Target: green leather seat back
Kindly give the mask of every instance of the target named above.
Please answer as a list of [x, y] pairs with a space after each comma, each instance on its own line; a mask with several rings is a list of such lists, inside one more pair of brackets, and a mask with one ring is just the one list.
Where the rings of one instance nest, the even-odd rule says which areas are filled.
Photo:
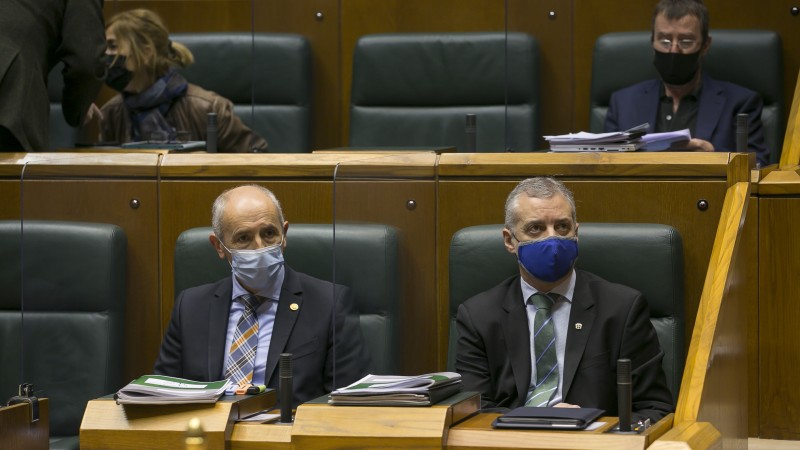
[[[684, 331], [683, 253], [681, 237], [675, 229], [667, 225], [624, 223], [581, 223], [579, 230], [579, 254], [577, 268], [589, 271], [607, 280], [629, 286], [642, 292], [648, 303], [652, 322], [656, 330], [660, 344], [665, 353], [663, 364], [668, 384], [676, 401], [685, 362]], [[515, 255], [506, 252], [502, 237], [503, 224], [468, 227], [458, 231], [451, 240], [449, 262], [450, 303], [449, 308], [450, 320], [448, 366], [450, 370], [454, 369], [457, 334], [455, 322], [458, 306], [467, 299], [496, 285], [511, 276], [520, 273]]]
[[537, 149], [539, 135], [539, 45], [532, 36], [522, 33], [487, 32], [483, 33], [406, 33], [367, 35], [358, 40], [354, 51], [349, 144], [355, 147], [384, 146], [417, 146], [431, 147], [452, 146], [463, 152], [466, 141], [465, 114], [477, 114], [477, 152], [531, 151]]
[[[398, 233], [393, 227], [376, 224], [338, 224], [335, 229], [335, 276], [337, 284], [348, 286], [352, 291], [359, 311], [361, 328], [372, 360], [370, 373], [397, 374], [399, 356], [398, 339]], [[210, 227], [185, 230], [177, 240], [175, 252], [175, 292], [194, 286], [217, 281], [231, 274], [230, 267], [226, 260], [221, 260], [207, 238], [212, 231]], [[317, 224], [291, 224], [288, 231], [285, 261], [292, 269], [324, 280], [333, 281], [333, 266], [334, 230], [331, 225]]]
[[[762, 119], [765, 133], [765, 144], [771, 152], [770, 158], [772, 163], [779, 161], [785, 130], [783, 99], [783, 76], [782, 45], [780, 35], [774, 31], [760, 30], [712, 30], [708, 31], [712, 39], [711, 47], [702, 64], [703, 70], [716, 79], [731, 82], [750, 89], [760, 94], [763, 101]], [[648, 79], [658, 78], [658, 74], [653, 65], [653, 50], [649, 31], [609, 33], [599, 36], [595, 44], [592, 65], [592, 77], [590, 99], [590, 132], [602, 132], [611, 95], [614, 91]]]
[[[288, 153], [311, 152], [311, 100], [312, 90], [310, 45], [305, 37], [293, 34], [262, 33], [176, 33], [171, 35], [171, 39], [186, 45], [193, 53], [196, 62], [181, 71], [190, 82], [217, 93], [233, 102], [235, 113], [251, 128], [267, 140], [270, 153]], [[255, 85], [250, 81], [255, 77]]]
[[[0, 221], [0, 286], [0, 340], [3, 344], [0, 354], [0, 398], [3, 402], [16, 393], [20, 380], [20, 362], [24, 370], [23, 381], [33, 383], [36, 396], [50, 398], [50, 436], [55, 439], [61, 436], [73, 436], [72, 443], [77, 445], [77, 436], [87, 401], [115, 392], [123, 383], [121, 376], [123, 357], [127, 240], [124, 231], [116, 225], [89, 223], [44, 221], [25, 221], [21, 236], [19, 221]], [[21, 269], [24, 279], [21, 283]]]

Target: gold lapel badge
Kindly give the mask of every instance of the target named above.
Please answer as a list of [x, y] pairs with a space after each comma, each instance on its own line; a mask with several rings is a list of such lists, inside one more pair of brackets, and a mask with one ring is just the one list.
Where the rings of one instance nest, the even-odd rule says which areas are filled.
[[581, 330], [583, 326], [582, 323], [575, 323], [575, 329], [577, 330]]
[[299, 305], [296, 303], [291, 303], [290, 306], [289, 306], [292, 311], [297, 311], [299, 309]]

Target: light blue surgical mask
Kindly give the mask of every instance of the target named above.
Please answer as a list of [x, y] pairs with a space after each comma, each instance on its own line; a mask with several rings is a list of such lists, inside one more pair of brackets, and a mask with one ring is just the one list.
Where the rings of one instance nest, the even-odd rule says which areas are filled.
[[283, 238], [280, 243], [254, 250], [236, 250], [228, 249], [220, 239], [220, 243], [231, 255], [231, 263], [232, 272], [244, 286], [254, 291], [255, 294], [267, 296], [276, 289], [276, 285], [283, 281], [284, 261], [282, 250]]
[[532, 277], [548, 282], [554, 282], [564, 277], [573, 267], [578, 255], [578, 248], [577, 237], [552, 236], [544, 239], [527, 241], [520, 241], [514, 236], [519, 243], [517, 253], [519, 263]]

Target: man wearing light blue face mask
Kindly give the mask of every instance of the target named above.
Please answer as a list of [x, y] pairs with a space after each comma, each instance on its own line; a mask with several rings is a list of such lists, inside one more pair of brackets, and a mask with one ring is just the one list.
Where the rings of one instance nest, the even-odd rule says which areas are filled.
[[295, 271], [286, 265], [283, 258], [289, 224], [284, 218], [279, 202], [272, 192], [258, 185], [242, 186], [223, 192], [214, 203], [212, 210], [213, 233], [208, 238], [220, 257], [231, 265], [232, 275], [217, 282], [188, 289], [178, 295], [155, 368], [155, 373], [202, 381], [230, 378], [235, 384], [256, 384], [278, 389], [278, 358], [281, 353], [292, 353], [294, 406], [325, 394], [338, 387], [350, 384], [365, 375], [369, 362], [360, 328], [346, 319], [355, 317], [354, 301], [349, 288], [337, 286], [335, 296], [332, 284]]
[[647, 305], [640, 293], [628, 287], [606, 281], [593, 274], [573, 268], [578, 255], [578, 226], [572, 193], [561, 183], [551, 178], [534, 178], [521, 181], [506, 200], [503, 236], [506, 249], [518, 258], [519, 273], [493, 288], [469, 299], [460, 306], [457, 315], [458, 341], [455, 370], [461, 374], [465, 390], [481, 391], [483, 408], [510, 408], [522, 406], [590, 407], [604, 409], [609, 415], [617, 415], [616, 362], [618, 358], [631, 358], [634, 381], [632, 389], [634, 418], [656, 421], [673, 410], [672, 399], [661, 365], [663, 354], [649, 316]]

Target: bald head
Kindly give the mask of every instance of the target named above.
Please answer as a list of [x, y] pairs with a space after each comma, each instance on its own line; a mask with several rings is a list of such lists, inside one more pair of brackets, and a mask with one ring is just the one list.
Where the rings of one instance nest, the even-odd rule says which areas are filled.
[[212, 217], [213, 233], [208, 238], [221, 258], [231, 260], [229, 250], [254, 250], [278, 244], [285, 248], [285, 235], [289, 225], [284, 219], [280, 204], [272, 192], [267, 189], [257, 185], [247, 185], [234, 188], [223, 192], [215, 201], [212, 208]]

